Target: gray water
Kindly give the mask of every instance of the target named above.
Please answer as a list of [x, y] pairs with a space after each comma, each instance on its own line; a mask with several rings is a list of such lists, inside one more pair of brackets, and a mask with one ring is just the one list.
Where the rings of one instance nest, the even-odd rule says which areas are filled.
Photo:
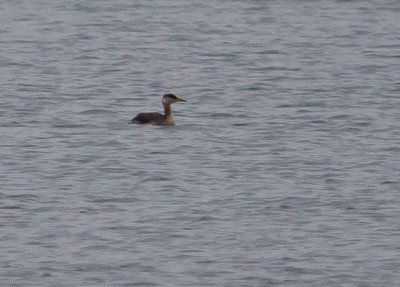
[[[65, 1], [2, 1], [0, 7], [0, 137], [0, 286], [400, 286], [400, 269], [400, 1], [108, 1]], [[128, 122], [140, 111], [161, 111], [161, 95], [171, 91], [189, 102], [173, 105], [177, 125], [173, 127], [132, 125]]]

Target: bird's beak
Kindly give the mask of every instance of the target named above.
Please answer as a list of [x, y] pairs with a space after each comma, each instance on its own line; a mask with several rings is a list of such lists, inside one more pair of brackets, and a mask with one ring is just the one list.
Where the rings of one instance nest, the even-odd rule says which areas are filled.
[[176, 102], [187, 102], [187, 101], [177, 97]]

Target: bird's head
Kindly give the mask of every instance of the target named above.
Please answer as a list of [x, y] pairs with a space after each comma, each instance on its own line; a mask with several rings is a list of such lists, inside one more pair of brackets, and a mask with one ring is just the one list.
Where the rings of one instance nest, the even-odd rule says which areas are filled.
[[171, 93], [168, 93], [163, 96], [162, 102], [166, 104], [170, 104], [178, 102], [186, 102], [186, 100], [184, 100]]

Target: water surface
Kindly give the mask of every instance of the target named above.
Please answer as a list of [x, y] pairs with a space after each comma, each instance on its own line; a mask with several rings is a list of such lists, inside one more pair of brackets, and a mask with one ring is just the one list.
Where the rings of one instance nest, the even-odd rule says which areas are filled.
[[[0, 286], [396, 286], [400, 281], [399, 165], [400, 76], [400, 4], [396, 1], [208, 1], [160, 1], [140, 2], [119, 0], [77, 4], [70, 1], [5, 1], [0, 8], [0, 85], [0, 175]], [[173, 105], [177, 123], [175, 127], [158, 127], [127, 124], [138, 112], [161, 111], [161, 95], [171, 91], [189, 102]]]

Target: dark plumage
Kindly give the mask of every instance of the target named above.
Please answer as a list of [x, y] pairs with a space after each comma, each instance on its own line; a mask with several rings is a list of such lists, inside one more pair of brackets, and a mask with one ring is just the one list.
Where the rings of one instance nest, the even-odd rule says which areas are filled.
[[141, 113], [137, 115], [134, 119], [132, 119], [131, 123], [137, 123], [144, 124], [148, 123], [150, 124], [153, 122], [158, 123], [162, 123], [162, 121], [164, 117], [161, 113], [157, 113], [155, 112], [153, 113]]
[[165, 94], [163, 97], [163, 99], [168, 98], [170, 98], [174, 100], [175, 100], [179, 98], [175, 95], [171, 93], [167, 93], [169, 94]]

